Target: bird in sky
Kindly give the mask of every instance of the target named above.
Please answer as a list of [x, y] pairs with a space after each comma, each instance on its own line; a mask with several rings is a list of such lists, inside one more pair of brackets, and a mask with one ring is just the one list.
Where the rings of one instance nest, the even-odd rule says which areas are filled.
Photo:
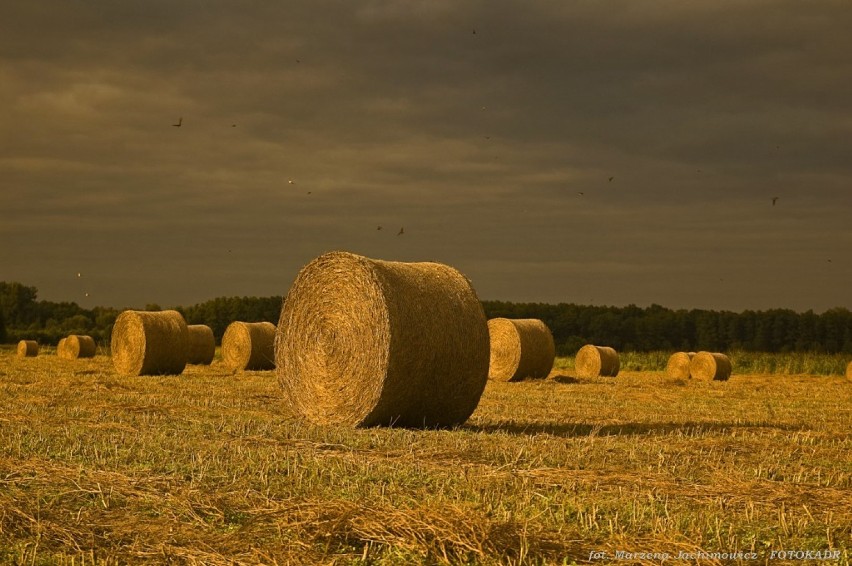
[[288, 182], [288, 184], [293, 184], [296, 182], [292, 179], [289, 179]]
[[400, 228], [399, 233], [398, 231], [397, 236], [403, 235], [404, 233], [404, 228]]
[[584, 194], [584, 192], [578, 192], [578, 195], [583, 196]]
[[178, 123], [174, 124], [171, 125], [174, 127], [181, 127], [182, 123], [182, 117], [179, 117]]
[[78, 279], [79, 278], [81, 277], [81, 273], [79, 271], [77, 274]]
[[377, 230], [380, 230], [378, 231], [382, 230], [382, 226], [377, 226]]
[[780, 198], [778, 197], [777, 196], [772, 198], [772, 206], [775, 206], [777, 201]]
[[615, 177], [611, 176], [608, 178], [608, 182], [611, 182], [614, 178]]

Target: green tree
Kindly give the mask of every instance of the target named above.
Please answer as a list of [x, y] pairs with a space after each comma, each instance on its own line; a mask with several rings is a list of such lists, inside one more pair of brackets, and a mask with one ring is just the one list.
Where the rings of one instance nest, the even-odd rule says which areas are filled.
[[18, 282], [0, 282], [0, 312], [2, 312], [4, 320], [10, 327], [19, 328], [25, 327], [32, 323], [35, 316], [36, 306], [37, 288], [26, 286]]

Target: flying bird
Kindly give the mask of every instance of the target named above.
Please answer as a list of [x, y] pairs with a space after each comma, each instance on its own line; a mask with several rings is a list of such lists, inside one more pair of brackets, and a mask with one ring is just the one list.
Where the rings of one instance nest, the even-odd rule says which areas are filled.
[[182, 123], [182, 117], [179, 117], [178, 123], [174, 124], [171, 125], [174, 127], [181, 127]]
[[292, 179], [289, 179], [288, 182], [288, 184], [293, 184], [296, 182]]
[[578, 192], [578, 195], [583, 196], [584, 194], [584, 192]]
[[404, 233], [404, 228], [400, 228], [399, 233], [398, 231], [397, 236], [403, 235]]
[[608, 182], [611, 182], [614, 178], [615, 177], [611, 176], [608, 178]]
[[777, 201], [780, 198], [778, 197], [777, 196], [772, 198], [772, 206], [775, 206]]
[[77, 274], [78, 279], [79, 278], [81, 277], [81, 273], [79, 271]]
[[382, 230], [382, 226], [377, 226], [377, 230], [380, 230], [378, 231]]

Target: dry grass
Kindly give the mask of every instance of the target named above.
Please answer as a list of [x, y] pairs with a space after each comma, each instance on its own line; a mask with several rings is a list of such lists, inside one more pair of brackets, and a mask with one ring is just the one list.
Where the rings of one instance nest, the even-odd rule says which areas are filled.
[[58, 356], [65, 359], [74, 360], [81, 358], [88, 358], [92, 357], [96, 354], [97, 348], [95, 341], [91, 336], [85, 335], [71, 335], [60, 340], [56, 350]]
[[582, 346], [575, 356], [574, 365], [579, 376], [588, 378], [601, 376], [608, 377], [613, 377], [617, 376], [620, 370], [620, 362], [618, 353], [612, 347], [602, 346], [588, 345]]
[[670, 356], [666, 366], [666, 375], [671, 378], [676, 379], [688, 379], [691, 377], [689, 368], [691, 359], [696, 354], [693, 352], [676, 352]]
[[331, 252], [312, 261], [300, 271], [283, 304], [276, 338], [276, 370], [286, 400], [302, 417], [317, 424], [346, 424], [352, 426], [394, 425], [417, 427], [453, 426], [463, 422], [474, 412], [488, 377], [489, 348], [488, 327], [483, 309], [469, 281], [453, 267], [433, 262], [410, 263], [376, 260], [345, 252]]
[[271, 322], [250, 322], [234, 321], [227, 327], [222, 339], [222, 359], [226, 366], [236, 371], [252, 371], [271, 370], [275, 368], [274, 353], [274, 343], [276, 328]]
[[178, 311], [170, 310], [155, 312], [126, 310], [118, 316], [112, 330], [111, 345], [112, 361], [117, 372], [127, 375], [157, 375], [180, 374], [185, 368], [187, 361], [187, 326], [183, 317]]
[[[308, 425], [290, 418], [274, 376], [266, 371], [234, 374], [218, 360], [209, 366], [189, 366], [181, 376], [143, 377], [118, 375], [104, 355], [70, 365], [52, 356], [17, 358], [9, 347], [0, 354], [0, 563], [41, 564], [101, 563], [252, 564], [452, 564], [587, 563], [591, 552], [654, 552], [755, 550], [764, 564], [772, 549], [840, 550], [839, 565], [850, 563], [852, 500], [852, 387], [844, 377], [734, 375], [728, 382], [673, 380], [661, 372], [622, 371], [617, 378], [580, 378], [566, 370], [550, 379], [515, 383], [489, 382], [477, 410], [465, 425], [455, 430], [367, 429]], [[637, 559], [619, 564], [657, 562]]]
[[22, 357], [34, 357], [38, 356], [39, 352], [39, 344], [34, 340], [21, 340], [17, 345], [16, 352], [17, 356]]
[[216, 349], [216, 343], [213, 331], [208, 325], [187, 325], [187, 364], [206, 365], [212, 363]]
[[515, 381], [527, 378], [544, 378], [551, 372], [555, 358], [555, 347], [552, 333], [543, 321], [536, 319], [517, 319], [495, 318], [488, 321], [490, 344], [489, 378], [502, 381]]
[[724, 381], [729, 379], [732, 373], [732, 365], [729, 358], [725, 354], [702, 351], [695, 354], [690, 361], [689, 366], [689, 371], [691, 378], [706, 381], [713, 380]]

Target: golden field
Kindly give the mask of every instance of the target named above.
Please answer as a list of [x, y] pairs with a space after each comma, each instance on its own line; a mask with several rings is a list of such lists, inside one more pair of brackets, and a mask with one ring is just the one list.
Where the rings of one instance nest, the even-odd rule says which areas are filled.
[[[841, 376], [735, 374], [727, 383], [673, 380], [660, 371], [623, 371], [615, 378], [575, 378], [570, 360], [560, 359], [550, 379], [515, 383], [489, 382], [476, 412], [464, 426], [451, 430], [319, 427], [299, 422], [284, 407], [274, 372], [232, 373], [216, 358], [211, 366], [189, 366], [181, 376], [119, 377], [107, 356], [74, 361], [57, 358], [48, 347], [37, 358], [18, 358], [9, 347], [0, 351], [0, 564], [97, 564], [158, 563], [193, 564], [585, 564], [657, 564], [668, 554], [667, 563], [799, 563], [789, 551], [821, 552], [830, 558], [809, 563], [849, 564], [852, 543], [852, 382]], [[723, 557], [737, 552], [755, 554], [755, 559]]]

